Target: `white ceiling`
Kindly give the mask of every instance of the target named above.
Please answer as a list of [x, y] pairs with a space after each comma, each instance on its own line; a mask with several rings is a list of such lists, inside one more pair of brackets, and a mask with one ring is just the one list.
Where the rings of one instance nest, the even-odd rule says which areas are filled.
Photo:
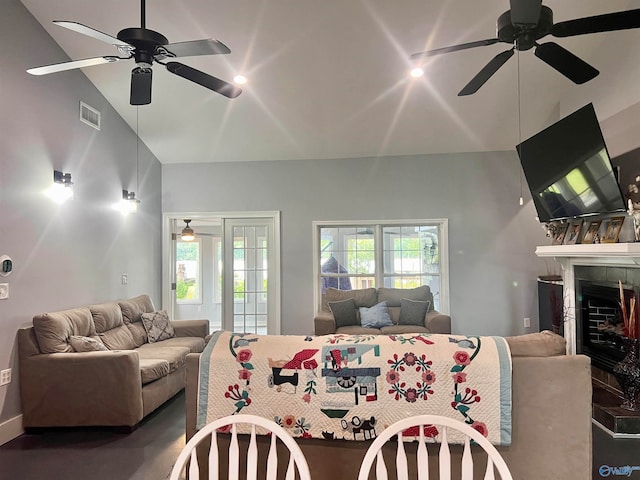
[[[585, 85], [575, 86], [528, 51], [513, 56], [474, 96], [458, 97], [457, 92], [496, 54], [510, 47], [503, 43], [433, 57], [422, 80], [409, 79], [409, 54], [419, 51], [494, 37], [496, 17], [508, 9], [508, 0], [203, 0], [175, 1], [147, 0], [146, 27], [164, 34], [171, 43], [213, 37], [229, 46], [232, 54], [179, 59], [184, 63], [230, 82], [237, 72], [250, 78], [240, 97], [230, 100], [167, 72], [161, 65], [155, 64], [152, 105], [139, 107], [139, 136], [162, 163], [340, 158], [452, 152], [508, 150], [558, 117], [558, 108], [566, 96], [575, 96], [609, 84], [617, 73], [610, 59], [640, 51], [640, 30], [595, 34], [554, 40], [602, 71], [599, 77]], [[21, 0], [72, 60], [104, 55], [118, 55], [114, 47], [50, 23], [54, 20], [73, 20], [114, 36], [123, 28], [140, 26], [140, 6], [137, 1], [113, 0]], [[86, 75], [135, 131], [137, 108], [128, 104], [131, 60], [82, 69]], [[554, 10], [554, 22], [640, 7], [640, 0], [548, 0], [543, 3]], [[520, 134], [518, 130], [518, 62], [520, 66], [521, 113]], [[40, 65], [62, 62], [68, 59], [42, 57]], [[46, 87], [47, 75], [38, 78]], [[584, 104], [592, 100], [585, 94]], [[51, 75], [72, 75], [66, 72]]]

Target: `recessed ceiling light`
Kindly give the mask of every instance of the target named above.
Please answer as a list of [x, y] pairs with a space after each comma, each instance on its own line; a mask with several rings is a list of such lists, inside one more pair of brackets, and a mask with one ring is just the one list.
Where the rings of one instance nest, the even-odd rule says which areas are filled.
[[236, 75], [233, 80], [234, 82], [234, 83], [242, 85], [247, 83], [247, 81], [248, 81], [246, 77], [242, 75]]
[[410, 71], [410, 75], [415, 78], [416, 78], [420, 77], [424, 75], [424, 72], [422, 68], [418, 67], [417, 67], [415, 68], [414, 68]]

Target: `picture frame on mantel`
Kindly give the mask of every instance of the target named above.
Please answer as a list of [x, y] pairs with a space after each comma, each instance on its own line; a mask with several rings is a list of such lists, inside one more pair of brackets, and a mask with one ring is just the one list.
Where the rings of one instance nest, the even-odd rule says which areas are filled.
[[564, 222], [559, 224], [558, 224], [555, 235], [552, 242], [553, 245], [562, 245], [569, 226], [569, 224]]
[[581, 237], [580, 236], [582, 230], [583, 222], [580, 218], [577, 220], [573, 220], [570, 222], [568, 230], [566, 236], [566, 245], [573, 245], [577, 243]]
[[593, 244], [595, 241], [601, 225], [602, 220], [596, 220], [590, 222], [586, 231], [585, 232], [581, 244]]
[[617, 243], [620, 232], [625, 218], [623, 215], [618, 217], [612, 217], [607, 224], [606, 231], [602, 239], [602, 243]]

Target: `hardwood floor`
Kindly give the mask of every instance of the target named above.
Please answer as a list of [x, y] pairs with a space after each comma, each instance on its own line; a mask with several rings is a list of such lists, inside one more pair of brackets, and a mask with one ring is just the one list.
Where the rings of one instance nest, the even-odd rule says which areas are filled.
[[106, 429], [66, 429], [48, 430], [41, 433], [23, 435], [0, 447], [0, 480], [163, 480], [168, 478], [174, 462], [185, 443], [184, 394], [183, 391], [149, 416], [130, 434], [119, 433]]
[[[184, 393], [180, 393], [148, 418], [131, 434], [118, 433], [104, 429], [70, 429], [48, 430], [42, 433], [24, 435], [0, 447], [0, 480], [164, 480], [168, 478], [173, 464], [184, 444]], [[640, 467], [640, 438], [626, 439], [615, 439], [594, 425], [593, 430], [593, 479], [622, 477], [611, 472], [605, 477], [606, 467]], [[640, 478], [640, 471], [631, 471], [629, 478]], [[337, 478], [331, 480], [354, 480]], [[599, 470], [604, 466], [603, 475]]]

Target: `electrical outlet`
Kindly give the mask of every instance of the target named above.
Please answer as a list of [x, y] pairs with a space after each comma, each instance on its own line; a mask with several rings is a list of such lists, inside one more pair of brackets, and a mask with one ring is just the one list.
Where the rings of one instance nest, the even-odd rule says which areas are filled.
[[0, 386], [5, 385], [11, 383], [11, 368], [0, 371]]
[[121, 284], [124, 285], [128, 285], [128, 275], [126, 274], [122, 274], [121, 279]]
[[0, 300], [9, 298], [9, 284], [7, 283], [0, 283]]
[[524, 319], [524, 326], [525, 328], [529, 328], [531, 327], [531, 323], [530, 318], [526, 317]]

